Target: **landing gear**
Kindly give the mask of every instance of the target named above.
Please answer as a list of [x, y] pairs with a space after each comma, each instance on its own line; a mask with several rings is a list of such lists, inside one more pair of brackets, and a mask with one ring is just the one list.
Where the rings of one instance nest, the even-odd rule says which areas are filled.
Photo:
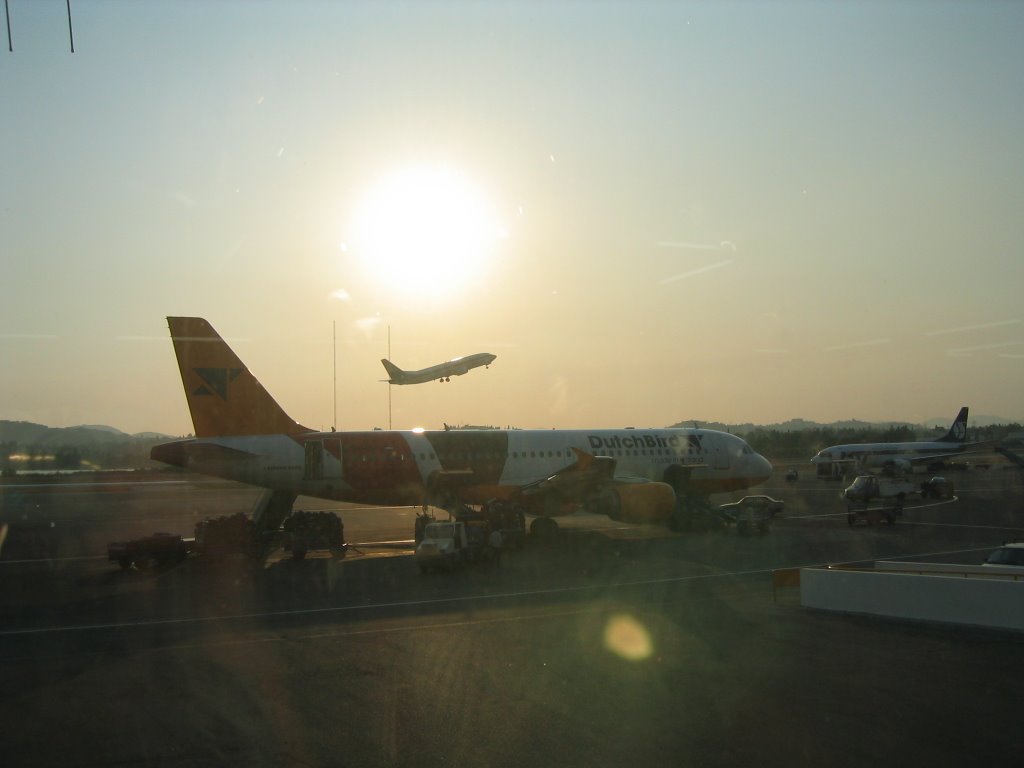
[[721, 517], [709, 503], [702, 497], [680, 497], [677, 501], [676, 509], [668, 525], [672, 530], [698, 532], [719, 531], [724, 529], [725, 524]]
[[546, 545], [552, 543], [557, 540], [560, 530], [556, 521], [550, 518], [540, 517], [533, 520], [530, 526], [530, 533], [533, 540]]
[[691, 468], [680, 465], [672, 465], [665, 470], [662, 480], [671, 486], [676, 496], [676, 503], [674, 511], [668, 521], [668, 527], [675, 531], [690, 531], [699, 532], [720, 530], [725, 526], [716, 508], [711, 504], [706, 496], [694, 490], [691, 485]]
[[279, 491], [265, 491], [261, 496], [252, 517], [252, 528], [249, 548], [250, 554], [260, 561], [264, 561], [273, 547], [273, 538], [272, 533], [278, 531], [286, 520], [292, 513], [292, 508], [297, 497], [295, 493]]

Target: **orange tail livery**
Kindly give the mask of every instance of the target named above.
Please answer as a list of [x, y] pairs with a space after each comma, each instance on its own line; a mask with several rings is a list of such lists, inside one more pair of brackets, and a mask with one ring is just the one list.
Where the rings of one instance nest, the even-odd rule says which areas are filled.
[[205, 319], [193, 317], [167, 317], [168, 323], [195, 431], [196, 437], [261, 435], [306, 433], [312, 431], [291, 419]]

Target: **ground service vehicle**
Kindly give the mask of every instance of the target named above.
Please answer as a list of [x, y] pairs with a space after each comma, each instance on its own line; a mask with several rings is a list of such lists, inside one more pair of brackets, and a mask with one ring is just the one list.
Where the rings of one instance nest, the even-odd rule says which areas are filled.
[[302, 560], [310, 550], [328, 550], [333, 554], [344, 555], [346, 548], [343, 525], [340, 517], [334, 513], [296, 511], [288, 516], [279, 529], [261, 530], [248, 515], [240, 513], [201, 520], [194, 526], [194, 538], [185, 538], [167, 533], [156, 533], [150, 536], [123, 542], [115, 542], [108, 545], [108, 557], [126, 570], [133, 567], [140, 569], [150, 566], [163, 567], [181, 562], [191, 555], [213, 558], [235, 555], [242, 555], [255, 561], [263, 562], [273, 550], [281, 548], [290, 551], [293, 559]]
[[1024, 573], [1024, 542], [1009, 542], [990, 553], [983, 565], [990, 568]]
[[416, 548], [415, 555], [418, 566], [423, 573], [433, 568], [450, 570], [461, 567], [468, 563], [490, 560], [490, 552], [487, 542], [490, 527], [483, 521], [473, 520], [469, 521], [453, 520], [444, 522], [431, 522], [424, 528], [422, 540]]
[[935, 476], [928, 480], [921, 483], [921, 489], [920, 491], [922, 498], [947, 499], [951, 499], [954, 494], [954, 484], [943, 477], [939, 476]]
[[521, 549], [525, 544], [526, 531], [525, 516], [522, 506], [514, 501], [491, 499], [481, 507], [478, 519], [486, 520], [492, 531], [496, 529], [501, 532], [504, 548], [511, 549]]
[[338, 515], [328, 512], [300, 511], [293, 513], [285, 519], [281, 529], [285, 535], [285, 545], [296, 559], [303, 559], [309, 550], [323, 549], [344, 552], [345, 548], [344, 531], [342, 520]]
[[[847, 523], [852, 526], [859, 521], [874, 523], [883, 519], [890, 524], [894, 524], [897, 516], [902, 515], [904, 502], [908, 496], [918, 492], [918, 488], [908, 480], [900, 476], [891, 477], [871, 475], [860, 475], [844, 490], [843, 495], [847, 502]], [[872, 502], [876, 502], [876, 506], [870, 506]]]
[[184, 539], [179, 535], [173, 535], [169, 533], [156, 533], [148, 537], [122, 542], [114, 542], [108, 545], [108, 559], [118, 563], [123, 570], [127, 570], [134, 566], [141, 568], [149, 565], [166, 566], [181, 562], [186, 558], [192, 549], [194, 541]]
[[737, 533], [741, 535], [748, 535], [752, 533], [764, 534], [768, 532], [771, 520], [783, 510], [784, 502], [765, 495], [746, 496], [735, 502], [720, 505], [719, 510], [726, 521], [735, 524]]
[[860, 475], [855, 478], [852, 484], [844, 490], [844, 498], [849, 502], [866, 503], [876, 499], [894, 502], [897, 507], [901, 509], [907, 497], [920, 491], [912, 482], [901, 476], [888, 477], [873, 475]]

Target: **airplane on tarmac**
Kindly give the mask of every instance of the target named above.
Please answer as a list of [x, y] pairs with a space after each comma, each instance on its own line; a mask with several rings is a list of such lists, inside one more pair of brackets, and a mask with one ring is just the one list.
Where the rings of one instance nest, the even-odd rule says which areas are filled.
[[872, 468], [891, 468], [901, 471], [910, 471], [914, 463], [937, 460], [957, 455], [982, 443], [966, 443], [968, 407], [964, 406], [960, 410], [946, 435], [933, 441], [892, 442], [886, 443], [860, 443], [829, 446], [818, 452], [810, 461], [816, 465], [818, 477], [841, 477], [843, 465], [855, 464], [866, 470]]
[[257, 527], [274, 531], [289, 514], [297, 494], [382, 506], [459, 503], [473, 505], [496, 499], [516, 500], [526, 514], [537, 516], [530, 530], [542, 535], [558, 529], [553, 517], [570, 514], [581, 507], [626, 522], [680, 525], [688, 503], [712, 493], [743, 489], [765, 481], [772, 474], [771, 464], [738, 436], [706, 429], [485, 430], [317, 432], [291, 419], [204, 318], [168, 317], [169, 327], [196, 436], [155, 446], [150, 457], [164, 463], [265, 488], [271, 490], [253, 516]]
[[488, 367], [496, 359], [496, 355], [488, 353], [477, 353], [468, 356], [455, 358], [449, 361], [423, 369], [414, 371], [404, 371], [387, 359], [382, 359], [381, 362], [389, 375], [388, 383], [398, 385], [418, 384], [436, 380], [444, 382], [450, 380], [449, 376], [458, 376], [466, 374], [469, 370], [481, 366]]

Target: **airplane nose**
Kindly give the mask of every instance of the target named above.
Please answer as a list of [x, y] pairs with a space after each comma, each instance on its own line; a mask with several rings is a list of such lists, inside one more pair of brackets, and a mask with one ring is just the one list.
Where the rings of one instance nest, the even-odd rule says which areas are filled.
[[773, 466], [765, 457], [759, 454], [755, 454], [752, 458], [751, 475], [755, 477], [757, 482], [763, 482], [769, 479], [773, 472]]

